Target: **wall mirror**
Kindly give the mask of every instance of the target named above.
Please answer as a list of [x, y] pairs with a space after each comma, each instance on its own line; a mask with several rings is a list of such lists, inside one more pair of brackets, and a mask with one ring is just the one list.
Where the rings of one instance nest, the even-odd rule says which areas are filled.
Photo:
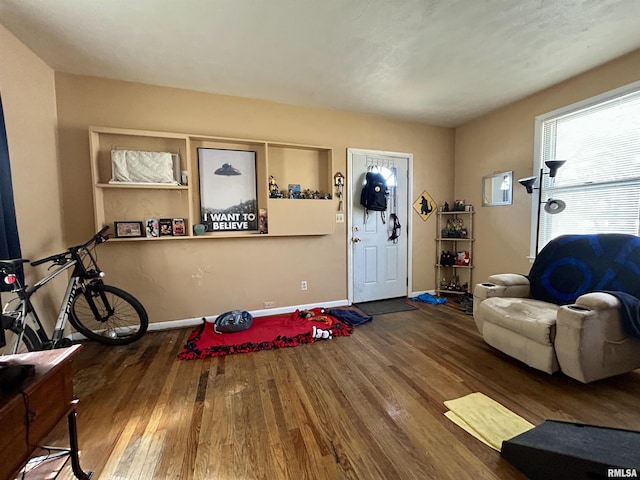
[[482, 206], [491, 206], [508, 205], [512, 204], [512, 171], [501, 172], [482, 177]]

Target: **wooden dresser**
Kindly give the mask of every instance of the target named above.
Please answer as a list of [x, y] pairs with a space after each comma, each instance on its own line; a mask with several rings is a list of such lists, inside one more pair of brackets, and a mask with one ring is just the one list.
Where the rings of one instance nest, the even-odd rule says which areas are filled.
[[71, 360], [81, 347], [77, 345], [68, 348], [21, 354], [4, 357], [3, 361], [15, 363], [35, 365], [35, 375], [29, 378], [16, 390], [10, 393], [0, 392], [0, 480], [12, 480], [35, 450], [58, 423], [66, 416], [69, 424], [70, 447], [67, 451], [71, 457], [74, 473], [77, 478], [88, 479], [91, 475], [82, 471], [79, 466], [75, 415], [75, 402], [73, 394], [73, 369]]

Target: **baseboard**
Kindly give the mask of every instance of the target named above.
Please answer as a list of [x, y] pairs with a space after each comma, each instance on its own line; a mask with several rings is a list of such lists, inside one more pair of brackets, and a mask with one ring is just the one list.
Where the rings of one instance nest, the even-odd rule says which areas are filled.
[[[251, 315], [255, 317], [283, 314], [293, 312], [298, 309], [301, 310], [318, 307], [329, 308], [348, 306], [349, 304], [348, 299], [325, 302], [317, 302], [319, 303], [265, 309], [250, 311]], [[206, 316], [160, 322], [153, 322], [149, 324], [148, 331], [160, 331], [181, 328], [193, 327], [201, 324], [203, 319], [209, 322], [214, 322], [218, 315]], [[75, 340], [82, 340], [86, 338], [78, 332], [74, 332], [66, 337]]]
[[[327, 302], [320, 302], [316, 303], [264, 309], [249, 311], [252, 316], [257, 317], [290, 313], [298, 309], [301, 310], [319, 307], [330, 308], [345, 306], [350, 304], [346, 299]], [[182, 328], [201, 324], [203, 318], [209, 322], [214, 322], [218, 315], [205, 316], [187, 319], [150, 323], [148, 331], [154, 331], [165, 330], [177, 328]]]
[[148, 327], [148, 331], [158, 331], [189, 327], [198, 325], [202, 323], [202, 317], [193, 317], [193, 318], [174, 320], [162, 322], [154, 322], [150, 323]]
[[425, 290], [427, 291], [423, 291], [413, 292], [409, 294], [408, 298], [412, 298], [420, 295], [424, 293], [428, 293], [435, 296], [436, 294], [435, 290]]

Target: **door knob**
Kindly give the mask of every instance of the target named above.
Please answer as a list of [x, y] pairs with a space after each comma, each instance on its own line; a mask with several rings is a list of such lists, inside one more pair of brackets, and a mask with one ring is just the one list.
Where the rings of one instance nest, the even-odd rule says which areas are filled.
[[353, 237], [352, 241], [355, 243], [357, 243], [361, 241], [362, 240], [358, 237]]

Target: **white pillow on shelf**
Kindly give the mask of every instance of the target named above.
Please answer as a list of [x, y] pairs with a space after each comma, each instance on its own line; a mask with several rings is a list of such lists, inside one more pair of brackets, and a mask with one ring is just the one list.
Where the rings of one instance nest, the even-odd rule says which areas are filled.
[[175, 154], [164, 152], [153, 152], [129, 150], [111, 150], [112, 168], [112, 178], [110, 183], [148, 183], [171, 184], [178, 184], [175, 178], [174, 165], [174, 160]]

